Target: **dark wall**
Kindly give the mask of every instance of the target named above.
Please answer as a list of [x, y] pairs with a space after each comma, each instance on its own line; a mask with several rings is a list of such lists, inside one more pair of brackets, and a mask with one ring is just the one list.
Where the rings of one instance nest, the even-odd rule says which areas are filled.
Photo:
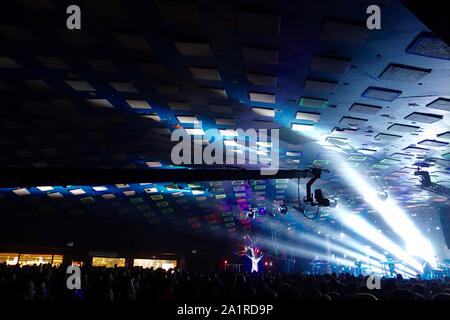
[[[96, 251], [101, 252], [116, 252], [131, 257], [137, 252], [170, 253], [186, 256], [186, 265], [191, 268], [213, 269], [217, 270], [223, 257], [229, 255], [232, 251], [231, 241], [225, 237], [215, 237], [207, 233], [193, 233], [189, 226], [186, 228], [175, 230], [169, 226], [161, 225], [155, 229], [150, 224], [139, 221], [115, 220], [114, 222], [97, 218], [93, 216], [73, 217], [64, 213], [41, 214], [25, 214], [21, 212], [7, 212], [2, 209], [3, 220], [0, 226], [0, 248], [16, 247], [29, 248], [61, 248], [64, 252], [86, 257], [88, 252]], [[73, 247], [68, 247], [67, 243], [73, 243]]]
[[442, 226], [442, 230], [445, 240], [447, 247], [450, 248], [450, 207], [446, 206], [447, 207], [440, 208], [440, 218]]

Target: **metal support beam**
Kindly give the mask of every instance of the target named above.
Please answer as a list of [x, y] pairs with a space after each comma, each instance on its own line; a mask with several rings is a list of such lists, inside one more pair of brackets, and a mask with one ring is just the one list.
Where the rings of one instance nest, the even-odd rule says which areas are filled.
[[279, 170], [277, 174], [273, 175], [261, 175], [260, 170], [230, 169], [119, 169], [109, 169], [55, 168], [2, 168], [0, 171], [0, 187], [60, 186], [75, 185], [95, 185], [135, 183], [180, 182], [240, 180], [274, 179], [293, 178], [305, 178], [307, 174], [308, 170]]
[[427, 186], [422, 186], [422, 189], [447, 197], [450, 197], [450, 188], [436, 184], [436, 183], [431, 182], [431, 184]]

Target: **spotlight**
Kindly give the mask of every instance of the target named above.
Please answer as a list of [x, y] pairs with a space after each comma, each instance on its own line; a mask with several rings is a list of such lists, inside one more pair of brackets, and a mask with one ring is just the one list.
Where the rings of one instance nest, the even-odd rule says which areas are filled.
[[377, 190], [377, 197], [382, 201], [386, 201], [388, 199], [388, 195], [389, 196], [387, 191], [383, 190], [379, 189], [381, 190]]
[[249, 208], [249, 209], [246, 213], [245, 218], [249, 218], [252, 219], [256, 218], [257, 215], [260, 211], [260, 209], [256, 208]]
[[407, 247], [414, 251], [415, 255], [419, 256], [430, 263], [434, 267], [436, 264], [434, 256], [434, 251], [431, 245], [424, 235], [420, 231], [415, 224], [410, 218], [408, 214], [401, 209], [397, 204], [394, 199], [389, 198], [382, 202], [378, 197], [375, 189], [369, 184], [352, 168], [351, 168], [343, 161], [342, 166], [344, 176], [358, 192], [362, 195], [364, 200], [380, 214], [383, 219], [402, 239]]
[[171, 191], [180, 191], [184, 189], [185, 188], [181, 185], [174, 184], [170, 185], [165, 185], [166, 190]]
[[427, 187], [431, 185], [432, 184], [431, 181], [429, 173], [426, 171], [421, 171], [420, 168], [413, 174], [416, 176], [420, 176], [422, 185], [423, 187]]
[[286, 215], [288, 213], [288, 209], [286, 205], [282, 204], [284, 205], [280, 205], [278, 208], [278, 212], [281, 214]]
[[319, 206], [328, 207], [330, 206], [330, 200], [324, 197], [321, 189], [315, 189], [314, 192], [314, 197], [317, 202]]
[[[324, 197], [321, 189], [314, 190], [314, 198], [312, 193], [311, 188], [315, 181], [321, 177], [321, 172], [330, 172], [326, 169], [322, 169], [318, 167], [314, 167], [307, 170], [312, 173], [312, 178], [308, 182], [306, 186], [306, 197], [304, 197], [304, 202], [312, 206], [326, 207], [330, 207], [330, 200]], [[299, 186], [298, 184], [298, 197], [300, 200], [300, 195]], [[300, 183], [300, 178], [299, 181]]]
[[333, 198], [335, 199], [330, 200], [330, 207], [333, 208], [337, 208], [338, 204], [338, 198]]

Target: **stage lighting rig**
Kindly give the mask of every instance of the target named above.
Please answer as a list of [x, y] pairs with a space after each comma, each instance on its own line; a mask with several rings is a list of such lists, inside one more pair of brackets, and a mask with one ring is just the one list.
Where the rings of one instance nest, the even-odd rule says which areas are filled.
[[267, 208], [265, 207], [249, 207], [245, 214], [245, 218], [255, 219], [258, 216], [265, 216], [267, 212]]
[[388, 188], [388, 184], [387, 186], [386, 181], [383, 181], [382, 177], [379, 175], [374, 175], [376, 176], [371, 176], [377, 186], [376, 190], [377, 196], [381, 201], [386, 201], [389, 197]]
[[313, 176], [312, 177], [308, 182], [306, 186], [306, 197], [304, 198], [304, 202], [309, 204], [313, 206], [321, 206], [326, 207], [330, 206], [330, 200], [324, 197], [321, 189], [315, 189], [314, 192], [314, 198], [311, 189], [311, 188], [315, 181], [321, 177], [322, 172], [326, 172], [329, 173], [329, 170], [316, 167], [312, 167], [314, 168], [310, 168], [310, 171]]
[[440, 185], [431, 181], [430, 175], [429, 172], [421, 170], [420, 166], [414, 173], [415, 176], [420, 176], [421, 182], [421, 188], [428, 191], [444, 196], [449, 197], [450, 195], [450, 188]]
[[283, 204], [279, 206], [277, 210], [280, 214], [286, 215], [288, 213], [288, 209], [286, 205]]
[[298, 206], [293, 207], [303, 214], [306, 218], [310, 219], [314, 219], [319, 216], [319, 212], [321, 207], [335, 207], [338, 203], [335, 201], [330, 201], [330, 199], [324, 197], [323, 193], [321, 189], [315, 189], [313, 194], [311, 189], [316, 180], [321, 177], [322, 172], [326, 172], [329, 173], [329, 170], [316, 167], [306, 169], [307, 173], [312, 173], [312, 178], [308, 182], [306, 186], [306, 195], [303, 199], [304, 204], [312, 207], [317, 206], [317, 210], [314, 216], [308, 216], [305, 212], [305, 206], [301, 203], [300, 198], [300, 177], [298, 180]]
[[274, 200], [273, 203], [272, 212], [273, 212], [272, 216], [275, 216], [275, 213], [279, 213], [283, 215], [286, 215], [288, 212], [288, 208], [287, 203], [283, 200]]
[[246, 213], [245, 218], [255, 219], [258, 212], [258, 209], [256, 208], [249, 208], [249, 209]]

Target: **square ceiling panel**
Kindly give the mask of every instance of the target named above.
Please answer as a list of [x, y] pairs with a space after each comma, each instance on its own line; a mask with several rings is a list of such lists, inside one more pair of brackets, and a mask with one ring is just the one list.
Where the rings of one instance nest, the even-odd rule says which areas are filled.
[[76, 108], [75, 104], [73, 104], [70, 100], [64, 99], [50, 99], [50, 102], [55, 106], [58, 108], [65, 109], [74, 109]]
[[191, 108], [188, 102], [176, 101], [167, 101], [167, 103], [170, 109], [175, 110], [190, 110]]
[[22, 68], [22, 67], [19, 63], [12, 59], [8, 57], [2, 56], [4, 57], [0, 57], [0, 68]]
[[147, 101], [143, 100], [126, 100], [127, 104], [132, 108], [137, 109], [151, 109], [151, 107], [148, 103]]
[[235, 124], [235, 120], [230, 118], [216, 118], [214, 119], [216, 124], [219, 125], [234, 126]]
[[160, 135], [164, 135], [166, 136], [171, 134], [171, 131], [167, 128], [153, 128], [152, 130], [155, 134]]
[[113, 73], [115, 72], [119, 72], [119, 70], [112, 62], [112, 61], [104, 59], [86, 59], [87, 63], [91, 65], [92, 68], [99, 72], [109, 72]]
[[320, 40], [328, 42], [343, 44], [356, 46], [362, 44], [366, 40], [368, 33], [368, 28], [364, 25], [345, 23], [334, 21], [327, 21], [323, 24], [320, 35]]
[[119, 45], [127, 49], [136, 50], [145, 50], [150, 51], [151, 49], [149, 45], [146, 40], [142, 36], [134, 34], [130, 34], [119, 33], [115, 34], [114, 35], [114, 36]]
[[358, 149], [357, 152], [360, 153], [368, 155], [370, 155], [374, 154], [378, 151], [374, 149], [360, 148], [362, 149]]
[[260, 86], [275, 87], [276, 85], [276, 80], [277, 80], [276, 76], [262, 74], [252, 73], [247, 73], [247, 78], [250, 83], [250, 84]]
[[222, 136], [227, 137], [234, 137], [238, 136], [238, 132], [236, 130], [232, 129], [219, 129], [219, 132]]
[[18, 25], [0, 25], [0, 33], [9, 38], [13, 40], [20, 41], [36, 41], [36, 39], [24, 28]]
[[239, 30], [245, 33], [251, 33], [264, 35], [269, 36], [275, 36], [279, 35], [280, 31], [280, 16], [269, 14], [264, 13], [246, 12], [243, 11], [238, 13], [238, 26]]
[[156, 2], [165, 20], [170, 23], [181, 24], [202, 24], [195, 4], [191, 2], [184, 2], [161, 0], [159, 0]]
[[213, 56], [209, 43], [184, 42], [176, 42], [175, 45], [182, 55], [191, 56], [208, 58], [212, 58]]
[[369, 105], [367, 104], [355, 103], [349, 108], [349, 112], [350, 111], [358, 113], [372, 115], [378, 113], [382, 108], [381, 106]]
[[355, 127], [366, 124], [368, 120], [369, 119], [358, 118], [346, 116], [345, 116], [343, 117], [342, 117], [339, 123], [340, 125], [344, 126]]
[[24, 83], [33, 90], [50, 90], [52, 89], [45, 81], [41, 80], [23, 80]]
[[429, 139], [421, 141], [417, 144], [421, 145], [433, 147], [444, 147], [448, 145], [449, 143], [444, 141], [432, 140]]
[[328, 105], [328, 100], [324, 99], [314, 98], [302, 97], [300, 100], [299, 105], [304, 107], [315, 108], [323, 109], [327, 107]]
[[205, 87], [201, 88], [201, 89], [203, 93], [207, 98], [215, 100], [222, 100], [227, 99], [227, 95], [225, 90], [220, 88], [216, 88]]
[[77, 91], [95, 91], [95, 88], [91, 86], [88, 82], [84, 81], [74, 80], [67, 80], [64, 82]]
[[[293, 157], [299, 157], [303, 156], [303, 152], [302, 151], [298, 151], [292, 150], [294, 151], [286, 151], [286, 156]], [[292, 148], [291, 147], [295, 148], [297, 146], [288, 146], [288, 148]]]
[[87, 99], [88, 102], [95, 107], [109, 108], [113, 108], [114, 106], [106, 99]]
[[442, 139], [446, 139], [450, 140], [450, 131], [448, 131], [437, 135], [437, 137], [441, 138]]
[[364, 161], [368, 159], [368, 157], [360, 156], [352, 155], [354, 156], [349, 156], [347, 159], [351, 161], [363, 162]]
[[294, 131], [302, 132], [306, 132], [311, 131], [314, 129], [314, 125], [312, 124], [302, 124], [292, 123], [291, 129]]
[[426, 105], [426, 106], [430, 108], [442, 110], [446, 111], [450, 111], [450, 99], [448, 99], [440, 97], [440, 98], [437, 99]]
[[266, 48], [246, 47], [242, 48], [243, 52], [243, 56], [245, 61], [247, 62], [259, 64], [277, 64], [278, 60], [278, 50], [276, 49]]
[[143, 76], [158, 80], [158, 81], [162, 81], [168, 79], [169, 79], [169, 75], [167, 71], [163, 66], [163, 65], [155, 63], [139, 63], [137, 66], [138, 70]]
[[220, 81], [221, 79], [219, 73], [216, 69], [209, 68], [195, 67], [190, 67], [191, 72], [194, 78], [196, 79], [203, 80]]
[[137, 88], [135, 87], [133, 83], [127, 82], [111, 82], [110, 84], [115, 90], [119, 92], [134, 93], [138, 92]]
[[231, 114], [232, 112], [232, 110], [230, 106], [229, 105], [225, 105], [209, 104], [209, 108], [211, 112], [216, 113]]
[[19, 196], [23, 196], [32, 194], [28, 191], [28, 190], [24, 188], [22, 188], [18, 189], [12, 190], [12, 192]]
[[195, 128], [191, 129], [185, 129], [186, 133], [190, 135], [205, 135], [205, 131], [203, 129], [199, 128]]
[[408, 160], [412, 158], [411, 154], [404, 153], [400, 153], [396, 152], [398, 153], [394, 153], [390, 155], [391, 158], [400, 160], [404, 159]]
[[157, 92], [163, 95], [180, 95], [179, 87], [175, 85], [160, 84], [156, 84], [158, 85], [155, 85], [155, 90], [156, 88]]
[[308, 91], [318, 92], [327, 93], [327, 94], [332, 93], [336, 90], [337, 82], [333, 81], [319, 80], [307, 79], [305, 83], [304, 89]]
[[331, 132], [333, 134], [353, 134], [358, 131], [356, 129], [348, 128], [344, 128], [334, 127]]
[[38, 60], [45, 65], [48, 69], [57, 70], [66, 70], [70, 69], [70, 66], [62, 59], [58, 57], [37, 57]]
[[274, 110], [269, 108], [265, 108], [253, 107], [252, 110], [254, 113], [260, 116], [267, 117], [273, 117], [275, 116], [275, 112]]
[[178, 115], [180, 116], [176, 116], [179, 122], [184, 123], [194, 124], [198, 124], [199, 122], [199, 120], [194, 116], [186, 116]]
[[363, 97], [369, 98], [386, 101], [391, 102], [397, 98], [402, 92], [397, 90], [383, 88], [373, 87], [368, 87], [362, 94]]
[[389, 165], [379, 164], [373, 164], [372, 167], [373, 169], [380, 170], [384, 170], [390, 167]]
[[443, 119], [443, 116], [441, 115], [424, 113], [414, 112], [404, 118], [404, 119], [412, 121], [426, 123], [431, 124]]
[[297, 120], [304, 120], [308, 121], [317, 122], [319, 121], [321, 115], [320, 113], [310, 112], [297, 112], [296, 117]]
[[310, 66], [311, 70], [318, 71], [340, 74], [344, 74], [350, 65], [350, 59], [346, 58], [326, 56], [315, 55], [313, 58]]
[[415, 67], [405, 65], [395, 64], [391, 64], [386, 67], [386, 69], [380, 74], [379, 78], [386, 80], [402, 81], [407, 82], [416, 82], [420, 80], [427, 75], [431, 73], [432, 69], [426, 69]]
[[424, 154], [429, 153], [427, 152], [431, 150], [430, 149], [417, 147], [413, 146], [409, 146], [401, 150], [406, 151], [415, 154]]
[[401, 160], [399, 159], [389, 158], [385, 158], [379, 161], [379, 163], [386, 165], [395, 165], [401, 163]]
[[395, 131], [409, 133], [417, 131], [417, 130], [421, 128], [417, 126], [405, 125], [396, 123], [392, 125], [386, 130]]
[[382, 133], [380, 133], [374, 137], [375, 140], [382, 141], [394, 141], [400, 138], [402, 138], [402, 136], [398, 135], [388, 134]]
[[441, 59], [450, 60], [450, 47], [442, 40], [438, 37], [428, 32], [423, 32], [416, 37], [406, 50], [407, 53], [428, 57]]
[[250, 101], [255, 102], [271, 103], [275, 103], [276, 95], [271, 93], [263, 93], [253, 92], [249, 92], [249, 95]]
[[157, 113], [152, 113], [148, 114], [141, 114], [141, 117], [147, 119], [149, 119], [153, 121], [160, 122], [161, 120], [161, 119]]

